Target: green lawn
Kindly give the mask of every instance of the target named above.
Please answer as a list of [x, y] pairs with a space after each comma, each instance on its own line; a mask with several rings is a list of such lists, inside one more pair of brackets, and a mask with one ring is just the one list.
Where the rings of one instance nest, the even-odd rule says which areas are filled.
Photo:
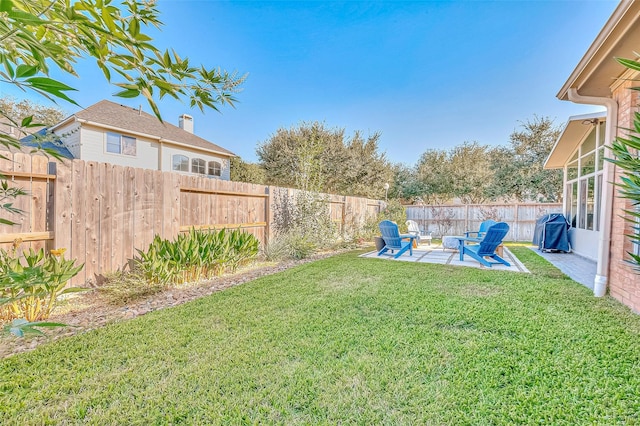
[[570, 280], [525, 247], [512, 249], [533, 273], [528, 274], [358, 258], [354, 252], [311, 263], [239, 286], [176, 308], [154, 312], [143, 317], [40, 347], [36, 351], [0, 361], [0, 424], [270, 424], [639, 424], [640, 415], [640, 318], [610, 298], [595, 299], [589, 290]]

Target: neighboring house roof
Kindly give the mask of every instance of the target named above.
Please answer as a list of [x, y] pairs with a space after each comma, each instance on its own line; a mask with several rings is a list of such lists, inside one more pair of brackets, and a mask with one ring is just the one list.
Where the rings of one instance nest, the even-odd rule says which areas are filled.
[[593, 124], [598, 121], [604, 121], [606, 117], [606, 111], [574, 116], [570, 117], [563, 130], [556, 142], [544, 165], [544, 169], [554, 169], [563, 168], [575, 150], [586, 137], [593, 128]]
[[51, 128], [52, 130], [73, 120], [100, 127], [108, 127], [118, 130], [127, 131], [148, 136], [164, 142], [188, 146], [230, 157], [236, 155], [230, 151], [169, 123], [159, 121], [157, 117], [141, 110], [122, 105], [107, 100], [103, 100], [74, 114]]
[[621, 58], [634, 59], [638, 57], [638, 46], [640, 46], [640, 2], [631, 0], [623, 0], [617, 7], [603, 28], [576, 67], [557, 95], [559, 100], [568, 100], [568, 92], [570, 88], [575, 88], [581, 96], [607, 97], [611, 95], [611, 86], [615, 83], [615, 79], [620, 77], [628, 70], [614, 59]]
[[22, 151], [29, 152], [33, 151], [33, 148], [38, 148], [55, 152], [58, 156], [65, 158], [72, 159], [74, 158], [70, 151], [68, 150], [60, 140], [56, 140], [38, 141], [38, 136], [44, 136], [47, 132], [45, 128], [34, 135], [30, 135], [20, 140], [21, 144], [24, 148]]

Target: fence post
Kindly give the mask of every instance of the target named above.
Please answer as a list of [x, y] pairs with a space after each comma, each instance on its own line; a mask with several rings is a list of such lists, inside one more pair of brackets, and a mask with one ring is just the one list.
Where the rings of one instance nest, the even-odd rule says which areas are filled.
[[464, 231], [469, 231], [469, 204], [465, 204], [465, 218]]
[[343, 196], [342, 213], [342, 218], [341, 233], [343, 236], [345, 232], [346, 220], [346, 216], [347, 200], [347, 196]]
[[274, 195], [273, 190], [273, 186], [265, 186], [266, 193], [269, 196], [265, 198], [266, 205], [265, 216], [266, 227], [265, 228], [265, 244], [268, 244], [272, 235], [273, 211], [272, 204], [274, 201], [273, 197]]
[[519, 210], [519, 206], [517, 202], [514, 206], [515, 210], [514, 217], [514, 226], [515, 230], [514, 234], [514, 239], [515, 241], [519, 241], [519, 214], [518, 216]]

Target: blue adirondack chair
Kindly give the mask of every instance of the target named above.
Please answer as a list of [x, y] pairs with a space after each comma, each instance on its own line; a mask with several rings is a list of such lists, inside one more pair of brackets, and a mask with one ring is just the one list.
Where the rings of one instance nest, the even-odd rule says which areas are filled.
[[[389, 220], [380, 221], [379, 227], [382, 237], [386, 245], [378, 252], [378, 257], [389, 250], [396, 251], [394, 258], [398, 258], [409, 249], [411, 257], [412, 255], [412, 238], [416, 238], [411, 235], [402, 236], [399, 232], [398, 225]], [[408, 239], [408, 241], [404, 240]]]
[[[478, 231], [471, 231], [465, 232], [466, 237], [469, 238], [473, 238], [482, 239], [486, 233], [489, 228], [497, 223], [496, 221], [489, 219], [490, 220], [486, 220], [481, 223]], [[476, 234], [474, 238], [469, 234]]]
[[[476, 240], [472, 238], [463, 240], [460, 252], [460, 261], [464, 260], [464, 255], [469, 255], [483, 265], [489, 267], [493, 264], [503, 264], [510, 267], [510, 263], [503, 259], [495, 252], [497, 248], [502, 242], [509, 230], [509, 225], [503, 222], [499, 222], [488, 228], [482, 239]], [[473, 245], [466, 245], [465, 241], [472, 241], [478, 243]], [[496, 262], [490, 262], [485, 258], [491, 258]]]

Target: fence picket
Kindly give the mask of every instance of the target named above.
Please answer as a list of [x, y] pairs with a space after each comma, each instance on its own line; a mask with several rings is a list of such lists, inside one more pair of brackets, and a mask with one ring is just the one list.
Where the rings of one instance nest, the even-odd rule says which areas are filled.
[[[86, 208], [85, 210], [87, 192], [86, 187], [85, 162], [81, 161], [73, 161], [71, 171], [74, 184], [72, 184], [72, 193], [71, 234], [72, 232], [70, 258], [77, 258], [77, 264], [85, 264], [86, 260]], [[87, 279], [85, 266], [78, 275], [72, 279], [72, 285], [84, 285]]]
[[95, 162], [87, 162], [85, 170], [86, 176], [86, 183], [85, 194], [86, 198], [85, 243], [86, 258], [85, 263], [85, 268], [86, 280], [94, 282], [95, 276], [100, 272], [100, 233], [101, 217], [100, 213], [102, 200], [100, 188], [102, 184], [99, 164]]
[[426, 232], [431, 231], [437, 237], [444, 235], [461, 235], [470, 230], [477, 230], [482, 221], [489, 218], [503, 221], [509, 224], [510, 230], [505, 240], [518, 241], [532, 241], [536, 219], [545, 214], [562, 211], [562, 203], [531, 203], [529, 204], [497, 204], [475, 205], [449, 205], [427, 206], [405, 206], [408, 219], [416, 221], [422, 230]]

